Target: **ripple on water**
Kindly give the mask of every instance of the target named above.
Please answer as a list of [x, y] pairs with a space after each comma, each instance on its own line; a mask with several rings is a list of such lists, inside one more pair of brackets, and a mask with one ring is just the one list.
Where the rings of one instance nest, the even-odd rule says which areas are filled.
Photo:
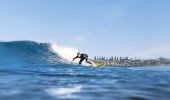
[[77, 93], [81, 92], [82, 88], [82, 87], [80, 84], [79, 86], [67, 87], [52, 88], [46, 89], [45, 91], [50, 95], [54, 96], [56, 98], [61, 99], [59, 98], [64, 99], [75, 99], [76, 97], [75, 93]]

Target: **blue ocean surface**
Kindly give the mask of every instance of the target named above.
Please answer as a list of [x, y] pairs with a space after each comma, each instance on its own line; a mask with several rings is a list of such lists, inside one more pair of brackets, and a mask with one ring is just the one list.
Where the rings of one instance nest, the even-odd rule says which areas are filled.
[[169, 100], [170, 96], [170, 66], [160, 66], [128, 67], [113, 67], [109, 66], [97, 67], [86, 66], [74, 65], [67, 64], [67, 61], [58, 54], [51, 49], [51, 43], [39, 43], [31, 41], [16, 41], [14, 42], [0, 42], [0, 100]]

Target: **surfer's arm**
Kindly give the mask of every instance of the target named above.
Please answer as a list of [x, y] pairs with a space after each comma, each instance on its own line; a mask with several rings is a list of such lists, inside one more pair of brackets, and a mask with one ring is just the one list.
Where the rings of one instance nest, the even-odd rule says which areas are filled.
[[73, 61], [79, 57], [76, 57], [78, 56], [74, 57], [72, 61]]

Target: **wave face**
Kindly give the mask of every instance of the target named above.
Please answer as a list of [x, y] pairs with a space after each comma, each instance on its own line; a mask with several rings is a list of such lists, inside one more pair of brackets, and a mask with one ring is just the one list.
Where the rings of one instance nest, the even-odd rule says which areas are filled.
[[48, 43], [39, 43], [31, 41], [16, 41], [12, 42], [0, 42], [0, 65], [10, 66], [25, 65], [32, 65], [36, 64], [40, 65], [47, 64], [60, 64], [65, 62], [66, 60], [63, 58], [52, 49], [52, 44]]

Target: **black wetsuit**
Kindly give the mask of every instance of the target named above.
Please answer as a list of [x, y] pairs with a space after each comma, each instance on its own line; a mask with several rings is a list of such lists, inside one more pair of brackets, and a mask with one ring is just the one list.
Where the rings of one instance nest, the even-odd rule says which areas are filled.
[[87, 63], [92, 64], [89, 60], [88, 62], [88, 55], [86, 54], [80, 54], [80, 57], [76, 56], [77, 57], [73, 58], [73, 62], [76, 58], [80, 58], [79, 64], [83, 64], [82, 63], [85, 59]]

